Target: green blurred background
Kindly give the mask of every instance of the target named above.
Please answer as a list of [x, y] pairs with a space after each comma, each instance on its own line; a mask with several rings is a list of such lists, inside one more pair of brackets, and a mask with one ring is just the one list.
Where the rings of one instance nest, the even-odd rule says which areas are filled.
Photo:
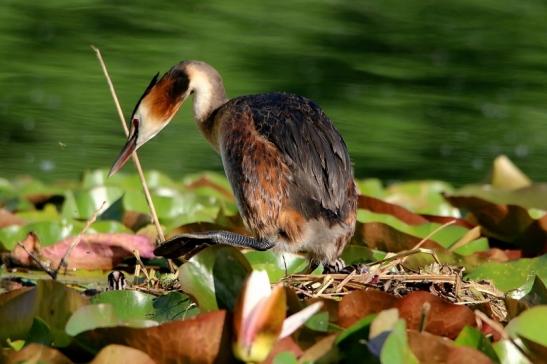
[[[47, 180], [78, 177], [85, 168], [110, 167], [125, 140], [101, 70], [89, 45], [94, 44], [102, 50], [126, 114], [130, 112], [152, 75], [183, 59], [207, 60], [222, 73], [229, 96], [233, 96], [277, 90], [298, 93], [316, 100], [334, 121], [348, 143], [358, 177], [379, 177], [385, 180], [436, 178], [460, 184], [478, 180], [485, 176], [493, 158], [503, 152], [533, 178], [546, 181], [547, 129], [547, 2], [536, 0], [357, 1], [353, 0], [304, 1], [244, 0], [235, 1], [49, 0], [45, 1], [1, 0], [0, 11], [0, 177], [9, 178], [25, 173]], [[144, 169], [157, 169], [176, 177], [203, 169], [222, 170], [219, 158], [202, 138], [191, 120], [191, 107], [186, 107], [166, 130], [140, 150]]]

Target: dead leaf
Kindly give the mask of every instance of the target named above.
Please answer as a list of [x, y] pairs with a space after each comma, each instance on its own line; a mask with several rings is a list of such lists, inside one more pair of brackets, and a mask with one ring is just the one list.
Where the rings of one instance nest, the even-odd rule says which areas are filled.
[[318, 341], [304, 352], [300, 358], [300, 362], [304, 363], [309, 362], [316, 362], [323, 357], [330, 351], [331, 351], [337, 338], [337, 335], [333, 334], [323, 338]]
[[456, 305], [445, 301], [441, 298], [425, 291], [415, 291], [397, 300], [395, 307], [398, 308], [401, 318], [405, 319], [408, 328], [418, 330], [422, 317], [422, 308], [425, 303], [429, 303], [430, 307], [425, 326], [425, 331], [441, 336], [445, 336], [454, 339], [465, 326], [476, 326], [475, 317], [474, 313], [467, 307], [462, 305]]
[[420, 333], [414, 330], [408, 330], [407, 332], [410, 348], [420, 363], [437, 364], [459, 364], [463, 363], [484, 364], [488, 364], [492, 363], [489, 357], [482, 353], [474, 349], [466, 347], [457, 347], [451, 340], [425, 332]]
[[427, 302], [431, 305], [424, 330], [439, 335], [455, 338], [465, 326], [475, 326], [475, 317], [472, 311], [465, 306], [457, 305], [447, 302], [439, 297], [424, 291], [415, 291], [401, 298], [376, 290], [364, 290], [353, 292], [343, 297], [339, 305], [338, 318], [338, 324], [345, 328], [350, 326], [365, 316], [383, 311], [392, 308], [398, 308], [399, 316], [406, 320], [408, 329], [418, 329], [421, 321], [423, 304]]
[[353, 292], [348, 295], [344, 296], [339, 304], [338, 311], [338, 324], [343, 327], [346, 328], [350, 326], [362, 318], [370, 314], [374, 314], [393, 307], [398, 299], [394, 296], [377, 290], [361, 290]]
[[[155, 247], [153, 242], [148, 238], [144, 236], [124, 233], [113, 233], [111, 234], [91, 234], [83, 235], [80, 242], [73, 250], [71, 254], [67, 259], [69, 269], [79, 268], [80, 269], [111, 269], [121, 262], [125, 258], [133, 255], [132, 251], [137, 250], [142, 258], [150, 258], [154, 256], [153, 251]], [[57, 267], [60, 261], [76, 237], [67, 238], [53, 245], [48, 246], [44, 248], [40, 248], [39, 243], [36, 238], [32, 238], [33, 234], [29, 234], [23, 243], [26, 249], [50, 264], [51, 267]], [[35, 264], [31, 258], [23, 248], [16, 246], [11, 254], [12, 259], [22, 266], [30, 266]]]
[[[422, 239], [402, 232], [386, 224], [378, 222], [363, 223], [358, 223], [356, 227], [356, 233], [354, 238], [361, 242], [365, 242], [368, 247], [371, 248], [396, 253], [414, 248]], [[423, 248], [428, 248], [443, 253], [449, 253], [446, 249], [434, 241], [432, 240], [426, 240], [422, 247]]]
[[373, 197], [360, 195], [358, 198], [358, 208], [368, 210], [376, 213], [387, 214], [397, 217], [400, 220], [410, 225], [416, 225], [423, 224], [428, 222], [428, 220], [421, 216], [416, 214], [405, 208], [401, 206], [384, 201]]
[[158, 363], [224, 363], [233, 361], [230, 338], [229, 323], [226, 319], [226, 312], [221, 310], [196, 316], [196, 317], [182, 321], [173, 321], [154, 327], [141, 329], [125, 327], [100, 328], [77, 335], [78, 340], [98, 349], [111, 344], [117, 344], [132, 347], [145, 352]]
[[495, 238], [502, 241], [515, 244], [523, 249], [523, 253], [525, 257], [533, 257], [547, 252], [547, 214], [537, 221], [533, 219], [525, 208], [519, 206], [513, 205], [496, 204], [477, 197], [445, 195], [445, 198], [454, 206], [458, 208], [470, 211], [474, 219], [480, 224], [484, 231], [485, 235]]

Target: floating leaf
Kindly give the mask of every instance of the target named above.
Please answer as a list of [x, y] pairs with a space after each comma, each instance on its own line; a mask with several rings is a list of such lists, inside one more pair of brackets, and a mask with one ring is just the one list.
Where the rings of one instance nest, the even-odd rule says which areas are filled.
[[506, 328], [507, 332], [514, 338], [525, 338], [544, 346], [547, 346], [547, 332], [545, 329], [547, 326], [547, 305], [541, 305], [530, 308], [522, 313], [522, 314], [510, 321]]
[[529, 280], [522, 286], [514, 290], [507, 292], [506, 297], [506, 303], [509, 319], [517, 316], [522, 312], [531, 307], [538, 305], [547, 305], [547, 289], [543, 281], [536, 275], [533, 280]]
[[94, 304], [101, 304], [105, 303], [111, 305], [117, 318], [123, 321], [142, 320], [151, 319], [154, 314], [153, 302], [155, 297], [149, 294], [137, 291], [129, 290], [116, 290], [112, 291], [106, 291], [94, 296], [90, 301]]
[[525, 357], [520, 348], [516, 347], [512, 341], [508, 339], [504, 339], [497, 342], [493, 344], [494, 349], [501, 364], [533, 364]]
[[[133, 255], [132, 250], [138, 251], [141, 257], [149, 258], [153, 257], [154, 244], [149, 238], [139, 235], [118, 233], [116, 234], [90, 234], [82, 235], [80, 241], [73, 249], [66, 261], [68, 268], [95, 269], [111, 269], [121, 262], [125, 258]], [[30, 236], [22, 243], [28, 251], [37, 253], [40, 256], [53, 267], [57, 268], [61, 260], [77, 237], [71, 237], [63, 240], [53, 245], [40, 249], [38, 242]], [[24, 249], [17, 245], [11, 255], [13, 259], [21, 265], [26, 266], [34, 265], [35, 263]]]
[[129, 347], [120, 345], [108, 345], [101, 350], [90, 364], [104, 364], [117, 363], [146, 364], [155, 364], [156, 362], [150, 356], [143, 352], [134, 348]]
[[127, 346], [143, 351], [156, 361], [167, 362], [202, 363], [227, 363], [232, 361], [229, 325], [226, 321], [226, 311], [217, 311], [200, 315], [184, 321], [179, 320], [165, 323], [158, 326], [147, 328], [113, 327], [96, 329], [84, 332], [76, 337], [77, 343], [85, 343], [85, 349], [95, 352], [110, 344], [115, 344]]
[[458, 211], [450, 206], [442, 197], [442, 193], [450, 192], [454, 189], [450, 184], [440, 181], [413, 181], [393, 184], [387, 188], [388, 197], [384, 199], [391, 203], [402, 206], [416, 213], [424, 214], [448, 216], [459, 216]]
[[12, 294], [8, 293], [7, 299], [3, 300], [1, 295], [0, 298], [0, 333], [0, 342], [8, 338], [17, 339], [25, 339], [33, 325], [34, 318], [39, 318], [50, 328], [53, 339], [53, 344], [57, 346], [62, 346], [68, 344], [69, 339], [64, 330], [66, 323], [73, 312], [89, 302], [78, 292], [52, 280], [47, 280], [43, 281], [38, 281], [36, 286], [24, 291], [19, 294]]
[[458, 305], [448, 302], [437, 296], [425, 291], [415, 291], [397, 300], [395, 307], [399, 309], [400, 317], [405, 319], [408, 328], [418, 330], [422, 320], [424, 305], [429, 305], [429, 311], [427, 315], [427, 320], [425, 324], [425, 330], [433, 334], [447, 337], [452, 339], [456, 338], [461, 331], [466, 326], [475, 326], [475, 315], [469, 308], [464, 305]]
[[381, 351], [380, 359], [382, 364], [418, 364], [419, 362], [410, 349], [407, 338], [405, 322], [403, 320], [399, 320], [394, 326], [392, 330], [386, 339]]
[[462, 363], [485, 364], [491, 364], [492, 360], [486, 355], [477, 350], [467, 347], [456, 346], [451, 341], [439, 336], [433, 335], [427, 332], [419, 332], [412, 330], [408, 330], [408, 342], [413, 353], [420, 363], [437, 364], [455, 364]]
[[503, 263], [489, 262], [484, 263], [478, 266], [466, 275], [466, 279], [476, 280], [487, 279], [493, 281], [495, 286], [500, 290], [506, 292], [510, 290], [516, 289], [521, 286], [527, 281], [536, 275], [544, 281], [547, 279], [547, 255], [535, 258], [526, 258]]
[[82, 307], [70, 317], [65, 328], [67, 334], [71, 336], [75, 336], [79, 333], [101, 327], [116, 326], [119, 321], [115, 314], [113, 306], [109, 304], [96, 304], [94, 305], [89, 305]]
[[345, 328], [349, 327], [363, 318], [390, 308], [394, 307], [397, 298], [389, 294], [376, 290], [370, 290], [364, 291], [358, 290], [344, 296], [341, 301], [338, 307], [338, 324]]
[[520, 206], [526, 209], [536, 208], [547, 212], [547, 183], [534, 183], [530, 186], [512, 190], [500, 189], [494, 188], [489, 185], [469, 185], [451, 193], [447, 196], [454, 197], [472, 197], [484, 200], [494, 204], [505, 205], [513, 205]]
[[430, 293], [423, 291], [414, 291], [403, 297], [399, 298], [384, 292], [373, 290], [355, 291], [343, 297], [339, 305], [338, 318], [339, 326], [348, 327], [364, 317], [392, 308], [398, 308], [400, 317], [406, 320], [409, 329], [418, 329], [422, 319], [423, 305], [427, 303], [430, 307], [425, 328], [429, 332], [455, 339], [464, 326], [475, 326], [475, 317], [472, 311], [464, 306], [452, 304]]
[[462, 330], [458, 336], [455, 341], [456, 346], [463, 346], [472, 348], [478, 350], [486, 355], [495, 362], [500, 362], [493, 347], [489, 339], [486, 338], [481, 331], [475, 328], [467, 326]]
[[[212, 246], [200, 252], [194, 256], [187, 262], [181, 266], [179, 273], [179, 280], [184, 291], [196, 299], [198, 305], [203, 312], [213, 311], [219, 308], [217, 301], [217, 289], [221, 289], [223, 297], [226, 301], [233, 301], [238, 294], [243, 282], [247, 275], [252, 269], [243, 255], [235, 248], [224, 246]], [[215, 270], [215, 266], [220, 259], [222, 263]]]
[[93, 330], [99, 328], [123, 326], [138, 328], [143, 328], [156, 326], [157, 322], [140, 318], [137, 312], [134, 319], [130, 313], [123, 314], [120, 318], [120, 309], [115, 308], [112, 304], [100, 303], [98, 304], [93, 304], [82, 307], [71, 316], [66, 325], [66, 333], [71, 336], [75, 336], [83, 332]]
[[276, 283], [286, 276], [297, 273], [302, 272], [309, 264], [307, 259], [301, 256], [289, 253], [276, 252], [269, 250], [271, 251], [249, 251], [244, 254], [251, 266], [255, 270], [262, 270], [266, 271], [271, 282]]
[[173, 291], [161, 296], [157, 297], [153, 300], [154, 314], [152, 319], [161, 323], [174, 320], [181, 319], [183, 320], [199, 314], [199, 310], [195, 304], [191, 300], [188, 296], [180, 292]]
[[480, 224], [487, 235], [503, 241], [516, 244], [524, 249], [524, 253], [529, 256], [534, 256], [543, 253], [547, 246], [547, 215], [538, 220], [532, 219], [527, 210], [520, 206], [513, 205], [497, 204], [476, 197], [458, 196], [445, 196], [453, 205], [471, 212], [473, 216]]

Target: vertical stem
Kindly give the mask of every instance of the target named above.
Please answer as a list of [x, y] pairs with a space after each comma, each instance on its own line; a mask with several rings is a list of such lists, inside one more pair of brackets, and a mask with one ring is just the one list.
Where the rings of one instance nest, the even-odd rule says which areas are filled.
[[[164, 242], [165, 238], [149, 191], [138, 155], [137, 155], [136, 151], [132, 153], [132, 158], [138, 172], [145, 196], [154, 224], [155, 225], [160, 242]], [[126, 124], [125, 118], [115, 91], [114, 87], [99, 49], [92, 45], [91, 47], [96, 53], [96, 55], [100, 63], [112, 95], [120, 120], [126, 136], [129, 136], [129, 131]]]

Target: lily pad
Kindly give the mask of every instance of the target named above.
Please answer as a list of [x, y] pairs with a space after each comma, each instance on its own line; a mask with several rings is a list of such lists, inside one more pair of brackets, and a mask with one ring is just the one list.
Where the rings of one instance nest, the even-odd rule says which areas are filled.
[[200, 311], [195, 303], [187, 295], [180, 292], [173, 291], [161, 296], [154, 298], [153, 302], [154, 312], [153, 319], [161, 323], [176, 320], [184, 320], [196, 316]]
[[487, 262], [478, 266], [465, 276], [469, 279], [476, 280], [485, 279], [492, 280], [497, 288], [505, 292], [516, 289], [521, 286], [527, 281], [536, 275], [545, 282], [547, 279], [547, 255], [535, 258], [526, 258], [508, 262], [501, 263], [493, 262]]
[[60, 283], [50, 280], [38, 281], [37, 285], [16, 295], [7, 296], [7, 299], [0, 300], [0, 335], [0, 341], [4, 341], [8, 338], [15, 339], [25, 339], [32, 327], [35, 318], [39, 318], [48, 326], [51, 331], [53, 342], [52, 344], [56, 346], [63, 346], [68, 344], [70, 340], [64, 329], [67, 321], [72, 314], [81, 307], [87, 305], [88, 300], [75, 290], [67, 287]]
[[244, 255], [235, 248], [224, 246], [213, 246], [205, 249], [194, 256], [179, 269], [179, 280], [184, 291], [196, 299], [199, 307], [203, 312], [207, 312], [216, 310], [220, 307], [217, 297], [221, 297], [222, 302], [226, 304], [233, 304], [243, 284], [244, 279], [252, 269]]
[[244, 254], [254, 271], [255, 270], [263, 270], [267, 272], [271, 283], [275, 283], [289, 275], [301, 272], [309, 265], [307, 259], [301, 256], [289, 253], [282, 253], [270, 251], [249, 251]]
[[153, 301], [155, 297], [146, 293], [130, 290], [117, 290], [113, 291], [105, 291], [95, 296], [90, 300], [94, 304], [101, 304], [105, 303], [111, 305], [117, 318], [123, 321], [151, 319], [154, 314]]
[[389, 335], [386, 339], [381, 351], [380, 358], [382, 364], [418, 364], [418, 361], [410, 349], [406, 332], [405, 320], [399, 320], [395, 325]]
[[547, 305], [542, 305], [533, 307], [523, 312], [522, 314], [510, 321], [506, 328], [507, 332], [514, 338], [525, 338], [544, 346], [545, 348], [547, 345], [547, 332], [545, 329], [547, 326]]
[[500, 362], [493, 347], [489, 339], [488, 339], [477, 329], [472, 327], [466, 326], [460, 333], [456, 339], [454, 343], [458, 346], [464, 346], [473, 348], [478, 350], [485, 354], [489, 357], [495, 362]]

